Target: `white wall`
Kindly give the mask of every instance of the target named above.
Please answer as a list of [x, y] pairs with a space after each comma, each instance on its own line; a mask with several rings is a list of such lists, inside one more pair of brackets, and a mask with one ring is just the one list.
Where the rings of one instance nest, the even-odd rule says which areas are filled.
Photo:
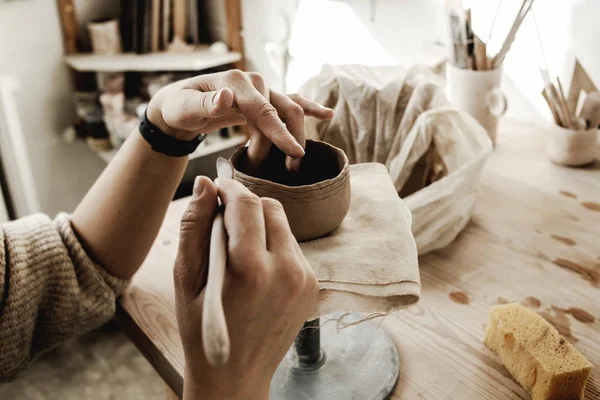
[[[336, 63], [351, 62], [389, 64], [402, 64], [427, 63], [446, 54], [444, 44], [447, 39], [443, 0], [241, 0], [245, 43], [249, 69], [261, 72], [272, 87], [281, 88], [281, 79], [269, 61], [265, 49], [265, 44], [282, 37], [283, 26], [282, 11], [293, 22], [295, 31], [291, 43], [292, 60], [287, 81], [289, 90], [295, 90], [307, 77], [318, 72], [320, 65], [325, 62]], [[554, 76], [559, 75], [566, 83], [574, 61], [573, 56], [577, 56], [593, 78], [600, 85], [600, 48], [596, 44], [600, 34], [600, 25], [596, 23], [596, 16], [600, 14], [600, 2], [593, 0], [538, 0], [534, 6], [551, 72]], [[523, 98], [509, 105], [509, 116], [526, 117], [536, 114], [534, 119], [549, 118], [549, 113], [541, 95], [542, 83], [538, 69], [539, 43], [529, 16], [504, 64], [507, 76], [506, 89], [509, 93], [522, 92]], [[462, 0], [473, 7], [473, 18], [484, 19], [484, 25], [489, 26], [499, 0]], [[508, 29], [512, 18], [516, 13], [522, 0], [504, 0], [502, 4], [503, 23], [496, 23], [495, 36], [501, 39]], [[209, 0], [212, 11], [211, 30], [217, 37], [224, 38], [226, 34], [223, 1]]]
[[[21, 89], [17, 99], [21, 119], [42, 209], [51, 215], [61, 210], [71, 211], [105, 166], [87, 147], [86, 143], [65, 144], [59, 133], [74, 121], [74, 113], [71, 98], [71, 84], [68, 71], [62, 61], [63, 49], [59, 22], [55, 0], [20, 0], [0, 3], [0, 74], [13, 75], [18, 79]], [[98, 3], [88, 1], [84, 3]]]

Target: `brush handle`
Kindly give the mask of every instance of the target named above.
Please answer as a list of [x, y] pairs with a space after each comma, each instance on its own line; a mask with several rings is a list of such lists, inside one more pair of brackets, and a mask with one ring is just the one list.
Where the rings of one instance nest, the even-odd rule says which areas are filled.
[[222, 295], [227, 259], [227, 246], [226, 233], [224, 225], [223, 212], [219, 211], [215, 217], [213, 222], [211, 234], [208, 273], [208, 277], [204, 297], [202, 321], [202, 338], [204, 351], [208, 362], [211, 366], [218, 367], [222, 367], [227, 363], [230, 353], [230, 342], [226, 320], [223, 306]]

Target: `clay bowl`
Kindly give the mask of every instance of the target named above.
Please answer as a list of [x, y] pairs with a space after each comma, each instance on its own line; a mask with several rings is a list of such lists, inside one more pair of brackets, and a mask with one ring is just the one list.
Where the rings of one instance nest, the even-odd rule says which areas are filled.
[[276, 199], [282, 203], [292, 231], [298, 242], [319, 238], [335, 230], [343, 220], [349, 210], [351, 193], [348, 159], [342, 150], [324, 142], [307, 140], [306, 153], [302, 160], [300, 170], [296, 172], [287, 171], [285, 164], [285, 154], [273, 146], [267, 158], [257, 171], [249, 171], [246, 147], [240, 148], [230, 159], [236, 171], [235, 178], [251, 191], [261, 197], [268, 197]]

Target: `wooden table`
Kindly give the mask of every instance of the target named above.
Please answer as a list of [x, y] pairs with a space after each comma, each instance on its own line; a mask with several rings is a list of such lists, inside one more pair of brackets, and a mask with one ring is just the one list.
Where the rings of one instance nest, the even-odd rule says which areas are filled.
[[[503, 121], [500, 127], [498, 145], [487, 162], [481, 181], [481, 189], [471, 222], [450, 246], [419, 258], [423, 292], [420, 302], [412, 308], [389, 315], [381, 325], [392, 337], [400, 353], [401, 373], [393, 399], [528, 399], [528, 395], [511, 377], [496, 357], [483, 343], [490, 306], [505, 302], [520, 302], [536, 310], [552, 323], [595, 365], [586, 392], [586, 399], [600, 399], [600, 161], [585, 169], [572, 169], [553, 165], [546, 157], [544, 132], [532, 125]], [[151, 253], [120, 302], [117, 317], [126, 331], [174, 392], [180, 394], [182, 389], [183, 355], [174, 312], [172, 266], [176, 250], [179, 219], [186, 205], [186, 200], [172, 203]]]

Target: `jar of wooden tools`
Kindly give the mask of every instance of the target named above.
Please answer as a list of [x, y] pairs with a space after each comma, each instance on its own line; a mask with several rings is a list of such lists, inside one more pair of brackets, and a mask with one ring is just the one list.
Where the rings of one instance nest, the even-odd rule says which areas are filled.
[[487, 29], [487, 23], [482, 30], [487, 30], [487, 37], [483, 39], [481, 32], [473, 32], [471, 9], [464, 9], [461, 0], [446, 0], [446, 11], [449, 19], [450, 35], [450, 57], [446, 67], [447, 90], [449, 99], [453, 106], [470, 114], [485, 128], [495, 146], [498, 118], [504, 114], [507, 108], [507, 101], [500, 89], [503, 62], [527, 13], [531, 10], [534, 0], [523, 0], [510, 28], [497, 52], [490, 55], [489, 44], [494, 32], [494, 24], [500, 7], [499, 3], [493, 20]]
[[565, 98], [561, 86], [557, 89], [552, 83], [548, 83], [543, 90], [543, 95], [551, 111], [555, 123], [550, 130], [547, 145], [548, 156], [554, 162], [562, 165], [573, 166], [584, 166], [594, 162], [598, 150], [597, 141], [598, 127], [600, 123], [600, 93], [596, 91], [587, 94], [580, 108], [580, 112], [576, 115], [571, 110], [579, 108], [576, 103], [569, 106], [569, 101]]

